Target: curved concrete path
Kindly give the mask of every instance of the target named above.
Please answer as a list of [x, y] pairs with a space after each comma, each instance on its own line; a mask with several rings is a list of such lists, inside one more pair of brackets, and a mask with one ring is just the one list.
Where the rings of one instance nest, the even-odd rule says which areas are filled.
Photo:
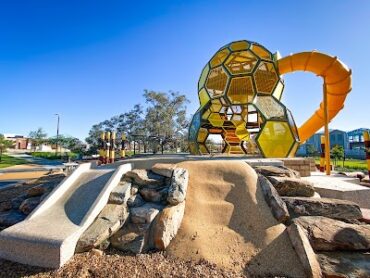
[[131, 169], [131, 164], [122, 165], [117, 168], [94, 168], [91, 163], [86, 163], [79, 166], [73, 173], [54, 189], [52, 193], [23, 221], [0, 232], [0, 257], [5, 259], [19, 262], [25, 264], [56, 268], [60, 267], [73, 256], [76, 244], [80, 236], [89, 226], [107, 203], [110, 193], [115, 186], [117, 186], [123, 174]]

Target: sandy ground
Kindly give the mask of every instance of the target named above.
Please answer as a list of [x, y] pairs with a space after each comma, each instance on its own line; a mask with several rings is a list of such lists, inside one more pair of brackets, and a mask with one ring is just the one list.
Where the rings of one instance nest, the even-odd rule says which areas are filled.
[[196, 261], [202, 259], [206, 260], [219, 266], [241, 271], [241, 272], [265, 276], [272, 275], [280, 276], [305, 277], [303, 269], [286, 233], [284, 225], [277, 222], [273, 217], [270, 209], [264, 199], [262, 191], [257, 187], [257, 175], [246, 163], [227, 161], [220, 162], [214, 161], [181, 162], [178, 166], [188, 169], [190, 178], [186, 201], [185, 215], [180, 229], [176, 237], [170, 245], [168, 250], [169, 254], [187, 260], [192, 259]]
[[18, 165], [5, 168], [7, 170], [24, 170], [23, 172], [3, 173], [0, 176], [0, 181], [5, 180], [17, 180], [34, 179], [38, 178], [48, 173], [48, 170], [42, 171], [35, 171], [37, 172], [29, 171], [35, 168], [40, 168], [40, 165], [30, 164], [25, 164], [23, 165]]
[[117, 251], [110, 250], [102, 256], [93, 255], [92, 252], [75, 255], [71, 261], [58, 270], [51, 270], [35, 267], [28, 266], [6, 261], [0, 259], [0, 277], [8, 278], [17, 277], [64, 277], [69, 278], [102, 277], [146, 277], [144, 278], [158, 277], [248, 277], [228, 270], [221, 269], [204, 261], [200, 262], [185, 261], [169, 257], [162, 253], [145, 254], [136, 256]]

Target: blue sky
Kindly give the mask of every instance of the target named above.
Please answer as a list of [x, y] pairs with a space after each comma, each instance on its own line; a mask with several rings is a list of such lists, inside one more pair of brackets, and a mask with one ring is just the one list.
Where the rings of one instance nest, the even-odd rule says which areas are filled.
[[[347, 100], [344, 110], [332, 121], [331, 127], [348, 130], [360, 127], [370, 127], [369, 105], [370, 101], [370, 65], [369, 61], [370, 39], [370, 1], [237, 1], [84, 1], [0, 1], [0, 133], [14, 133], [27, 135], [31, 131], [41, 126], [51, 136], [56, 134], [56, 113], [61, 114], [61, 133], [75, 136], [84, 139], [93, 124], [128, 110], [135, 104], [143, 101], [142, 96], [144, 89], [163, 91], [173, 90], [186, 94], [191, 101], [187, 108], [191, 114], [198, 108], [197, 81], [204, 65], [219, 47], [234, 40], [245, 39], [259, 42], [274, 52], [278, 49], [283, 56], [296, 52], [315, 49], [338, 57], [353, 70], [353, 89]], [[294, 73], [284, 77], [286, 85], [283, 102], [292, 110], [298, 125], [310, 116], [317, 107], [322, 97], [322, 79], [308, 73]]]

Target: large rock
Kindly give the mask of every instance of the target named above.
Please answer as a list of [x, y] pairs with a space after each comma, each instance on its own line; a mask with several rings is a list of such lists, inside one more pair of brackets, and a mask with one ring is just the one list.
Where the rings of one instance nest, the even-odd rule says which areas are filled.
[[135, 194], [137, 195], [134, 195], [129, 198], [128, 197], [127, 203], [128, 207], [132, 208], [137, 207], [139, 207], [145, 204], [145, 202], [141, 195], [139, 194]]
[[154, 165], [153, 166], [151, 170], [155, 173], [169, 178], [171, 178], [173, 173], [174, 168], [175, 170], [176, 164], [169, 164], [161, 163], [157, 163]]
[[319, 216], [308, 216], [304, 217], [295, 218], [293, 222], [300, 224], [307, 232], [308, 237], [312, 247], [316, 251], [350, 250], [370, 250], [370, 225], [360, 225], [345, 223], [345, 222]]
[[325, 277], [336, 278], [366, 278], [370, 277], [370, 253], [350, 252], [321, 252], [317, 254], [317, 255], [322, 271]]
[[166, 178], [162, 176], [154, 173], [152, 171], [143, 169], [135, 169], [133, 170], [128, 172], [124, 175], [124, 179], [125, 179], [129, 178], [133, 183], [138, 185], [141, 186], [158, 186], [164, 184]]
[[292, 223], [287, 229], [288, 234], [292, 244], [299, 258], [306, 273], [307, 277], [312, 278], [317, 278], [322, 277], [322, 274], [320, 266], [316, 256], [305, 233], [301, 227], [297, 223]]
[[12, 208], [15, 209], [19, 209], [19, 208], [23, 201], [27, 199], [28, 198], [26, 193], [23, 193], [21, 194], [16, 197], [12, 199], [11, 198]]
[[264, 195], [264, 197], [267, 203], [271, 209], [273, 215], [279, 222], [283, 223], [287, 221], [290, 217], [288, 210], [285, 203], [281, 198], [276, 190], [266, 177], [262, 176], [263, 175], [258, 175], [258, 183]]
[[120, 184], [113, 189], [110, 194], [108, 202], [110, 204], [117, 204], [119, 205], [126, 204], [127, 201], [131, 194], [131, 184], [126, 182], [120, 182]]
[[3, 201], [5, 202], [1, 202], [0, 205], [0, 212], [2, 212], [7, 211], [12, 209], [12, 202], [10, 201]]
[[185, 205], [185, 201], [175, 206], [170, 206], [163, 209], [155, 219], [151, 227], [150, 237], [151, 239], [151, 246], [158, 250], [165, 250], [170, 243], [172, 239], [176, 236], [177, 232], [181, 225], [182, 220], [184, 215]]
[[19, 222], [23, 221], [26, 217], [26, 215], [15, 210], [9, 210], [11, 211], [1, 212], [0, 215], [0, 226], [4, 227], [8, 227], [16, 224]]
[[310, 197], [314, 196], [315, 193], [313, 185], [311, 182], [302, 179], [287, 177], [278, 177], [270, 176], [268, 178], [273, 185], [281, 196], [293, 196]]
[[144, 252], [148, 250], [147, 244], [150, 224], [140, 224], [126, 223], [121, 229], [110, 238], [111, 246], [119, 250], [131, 252], [135, 254], [139, 254]]
[[268, 176], [287, 177], [296, 178], [300, 178], [300, 176], [299, 172], [296, 171], [283, 166], [256, 166], [254, 168], [257, 173], [267, 177]]
[[27, 190], [27, 197], [33, 197], [40, 196], [47, 192], [50, 192], [53, 188], [50, 184], [46, 183], [47, 184], [43, 184], [37, 185]]
[[30, 197], [32, 198], [25, 199], [21, 204], [19, 207], [19, 210], [26, 215], [30, 214], [40, 203], [40, 197]]
[[130, 209], [130, 216], [132, 223], [139, 224], [149, 224], [152, 222], [159, 212], [163, 207], [160, 205], [153, 203], [147, 203], [140, 207], [135, 207]]
[[323, 216], [336, 219], [361, 219], [362, 215], [361, 211], [358, 205], [354, 202], [336, 199], [324, 198], [293, 197], [282, 197], [286, 204], [288, 208], [291, 217], [308, 216]]
[[141, 188], [139, 191], [144, 200], [148, 202], [160, 202], [166, 199], [168, 192], [168, 188], [161, 188], [160, 190], [151, 188]]
[[76, 252], [83, 252], [88, 251], [94, 248], [100, 248], [100, 245], [105, 246], [106, 242], [105, 241], [120, 229], [123, 225], [128, 217], [128, 211], [126, 205], [121, 205], [107, 204], [103, 209], [99, 215], [86, 231], [82, 235], [79, 240], [76, 247]]
[[184, 201], [185, 200], [188, 183], [189, 178], [189, 174], [187, 170], [182, 168], [175, 168], [173, 172], [173, 175], [171, 179], [171, 183], [169, 187], [168, 193], [167, 202], [172, 205], [176, 205]]

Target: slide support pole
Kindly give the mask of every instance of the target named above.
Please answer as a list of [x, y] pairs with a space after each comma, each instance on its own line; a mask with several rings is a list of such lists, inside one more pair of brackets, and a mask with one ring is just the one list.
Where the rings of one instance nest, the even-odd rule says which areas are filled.
[[363, 133], [365, 148], [365, 152], [367, 163], [368, 173], [370, 178], [370, 136], [369, 131], [364, 131]]
[[330, 162], [330, 145], [329, 130], [328, 117], [328, 113], [327, 96], [326, 85], [324, 82], [323, 87], [323, 91], [324, 97], [323, 95], [324, 111], [324, 118], [325, 126], [324, 124], [325, 134], [325, 157], [326, 171], [326, 175], [330, 175], [331, 170], [330, 167], [331, 167]]
[[320, 158], [320, 172], [324, 172], [325, 170], [325, 136], [321, 135], [323, 136], [320, 136], [321, 147]]

